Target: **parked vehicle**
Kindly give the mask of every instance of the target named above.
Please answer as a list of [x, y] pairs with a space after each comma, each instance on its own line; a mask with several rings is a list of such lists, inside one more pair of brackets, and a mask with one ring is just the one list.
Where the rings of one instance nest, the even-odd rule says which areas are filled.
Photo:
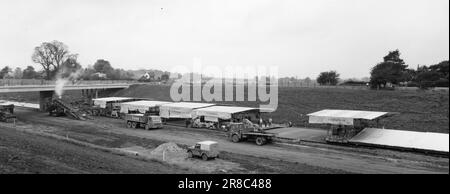
[[217, 150], [218, 144], [217, 142], [211, 141], [203, 141], [195, 144], [194, 146], [188, 147], [187, 151], [188, 155], [189, 158], [198, 157], [199, 157], [206, 161], [210, 159], [213, 159], [218, 158], [219, 154], [219, 151]]
[[276, 134], [268, 133], [253, 125], [249, 125], [242, 123], [230, 123], [228, 127], [228, 137], [231, 141], [235, 143], [246, 140], [254, 140], [257, 145], [261, 146], [267, 143], [272, 141]]
[[216, 123], [212, 122], [204, 121], [202, 122], [200, 118], [196, 118], [194, 119], [193, 119], [191, 123], [191, 127], [196, 128], [202, 128], [211, 129], [215, 129], [217, 128]]
[[154, 129], [162, 128], [163, 126], [162, 121], [160, 116], [157, 116], [145, 114], [125, 114], [124, 116], [124, 120], [126, 120], [128, 129], [129, 128], [139, 128], [141, 127], [147, 129], [145, 130]]

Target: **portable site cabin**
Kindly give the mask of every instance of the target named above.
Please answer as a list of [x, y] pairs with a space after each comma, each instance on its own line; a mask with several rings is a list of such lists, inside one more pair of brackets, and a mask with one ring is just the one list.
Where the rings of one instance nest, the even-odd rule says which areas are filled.
[[160, 106], [160, 116], [167, 119], [174, 118], [191, 119], [193, 116], [193, 110], [206, 107], [213, 106], [214, 106], [214, 104], [204, 103], [181, 102], [176, 103], [164, 104]]
[[378, 128], [380, 118], [381, 119], [395, 114], [397, 113], [382, 112], [368, 111], [346, 110], [334, 110], [327, 109], [313, 113], [309, 114], [309, 124], [328, 124], [332, 126], [328, 132], [327, 142], [328, 141], [346, 143], [352, 137], [358, 133], [365, 128], [370, 126], [371, 122], [375, 122]]
[[173, 102], [159, 101], [153, 101], [139, 100], [141, 101], [136, 101], [121, 103], [120, 106], [120, 113], [126, 114], [129, 113], [147, 113], [145, 112], [154, 113], [158, 115], [159, 115], [159, 107], [162, 105], [171, 103]]
[[237, 122], [241, 122], [242, 120], [246, 118], [250, 120], [257, 120], [255, 119], [259, 117], [260, 111], [259, 113], [259, 109], [255, 108], [246, 107], [224, 106], [211, 106], [209, 107], [197, 109], [193, 111], [193, 116], [196, 117], [202, 117], [203, 120], [211, 122], [230, 121], [236, 120]]

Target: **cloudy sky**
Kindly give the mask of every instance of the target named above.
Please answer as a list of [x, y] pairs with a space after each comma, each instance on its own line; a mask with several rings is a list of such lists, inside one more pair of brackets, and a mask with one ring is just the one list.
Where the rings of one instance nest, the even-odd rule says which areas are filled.
[[79, 60], [84, 67], [100, 59], [109, 60], [113, 66], [128, 69], [150, 68], [168, 70], [177, 65], [192, 65], [194, 58], [201, 58], [203, 65], [279, 66], [280, 76], [316, 77], [321, 71], [336, 70], [345, 78], [362, 77], [369, 76], [369, 69], [382, 60], [389, 50], [399, 49], [406, 62], [413, 67], [419, 64], [435, 64], [449, 58], [449, 0], [250, 0], [167, 0], [163, 1], [137, 0], [0, 0], [0, 66], [25, 67], [32, 64], [31, 57], [34, 47], [45, 41], [59, 40], [68, 45], [71, 52], [79, 54]]

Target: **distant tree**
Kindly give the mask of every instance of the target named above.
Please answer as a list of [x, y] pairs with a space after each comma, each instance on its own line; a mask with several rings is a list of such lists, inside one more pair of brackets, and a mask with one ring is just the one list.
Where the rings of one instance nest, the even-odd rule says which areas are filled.
[[113, 73], [114, 69], [111, 65], [109, 61], [102, 59], [98, 59], [95, 63], [93, 67], [95, 70], [97, 72], [106, 74], [110, 76]]
[[400, 53], [398, 49], [394, 51], [390, 51], [388, 55], [384, 57], [384, 61], [378, 64], [372, 68], [371, 73], [370, 83], [373, 88], [378, 88], [385, 87], [387, 83], [395, 84], [399, 84], [401, 82], [406, 81], [408, 77], [408, 73], [406, 70], [407, 66], [404, 61], [400, 57]]
[[337, 85], [338, 81], [339, 81], [339, 77], [340, 75], [335, 71], [331, 71], [327, 72], [321, 72], [317, 79], [317, 83], [319, 83], [321, 85]]
[[37, 73], [34, 68], [33, 66], [27, 66], [27, 68], [23, 70], [22, 77], [24, 79], [33, 79], [37, 77]]
[[42, 43], [39, 47], [35, 47], [34, 52], [32, 56], [32, 61], [36, 63], [41, 64], [44, 70], [46, 75], [46, 79], [48, 80], [52, 79], [63, 63], [67, 60], [71, 58], [77, 58], [77, 54], [70, 54], [67, 46], [63, 43], [55, 40], [56, 41]]
[[81, 79], [86, 80], [92, 80], [93, 78], [93, 74], [96, 73], [95, 69], [92, 68], [92, 66], [88, 66], [90, 67], [84, 69], [82, 74], [81, 75]]
[[0, 78], [3, 79], [7, 78], [7, 77], [12, 71], [10, 67], [9, 66], [5, 66], [4, 68], [0, 70]]
[[415, 80], [419, 85], [419, 87], [424, 89], [432, 87], [434, 87], [435, 82], [439, 81], [440, 79], [440, 75], [438, 72], [434, 71], [421, 71], [423, 72], [419, 72], [416, 77]]
[[447, 60], [448, 61], [442, 61], [441, 63], [434, 65], [432, 65], [428, 68], [432, 71], [436, 71], [435, 72], [439, 73], [441, 78], [449, 79], [449, 61]]
[[67, 59], [61, 66], [59, 73], [61, 73], [61, 77], [69, 77], [70, 75], [71, 74], [76, 72], [82, 69], [82, 67], [79, 63], [76, 58], [69, 58], [71, 59]]
[[168, 81], [170, 77], [169, 74], [165, 73], [161, 75], [161, 81]]
[[304, 80], [307, 85], [310, 85], [312, 81], [311, 78], [308, 77], [307, 76]]
[[152, 81], [156, 80], [155, 79], [155, 72], [153, 71], [151, 71], [148, 73], [150, 77], [148, 78]]
[[14, 79], [22, 79], [23, 77], [23, 72], [21, 68], [19, 67], [17, 67], [14, 71], [13, 75]]

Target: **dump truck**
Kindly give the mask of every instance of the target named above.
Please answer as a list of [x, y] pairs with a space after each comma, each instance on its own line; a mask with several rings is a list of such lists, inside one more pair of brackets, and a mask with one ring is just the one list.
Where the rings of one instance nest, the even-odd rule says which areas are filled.
[[162, 128], [163, 124], [160, 116], [151, 115], [147, 114], [125, 114], [124, 116], [124, 120], [126, 120], [128, 129], [129, 128], [139, 128], [141, 127], [147, 129], [145, 130], [154, 129]]
[[256, 144], [260, 146], [272, 141], [276, 134], [268, 133], [264, 131], [258, 127], [253, 125], [249, 125], [244, 123], [230, 123], [228, 126], [228, 137], [232, 142], [236, 143], [241, 141], [250, 140], [255, 141]]
[[5, 122], [15, 122], [16, 118], [16, 116], [14, 114], [14, 106], [13, 104], [10, 104], [6, 105], [0, 105], [0, 121]]
[[198, 157], [199, 157], [206, 161], [206, 160], [218, 158], [219, 154], [219, 152], [217, 149], [218, 143], [213, 141], [204, 141], [196, 143], [194, 146], [192, 146], [188, 147], [187, 151], [188, 155], [189, 158]]

